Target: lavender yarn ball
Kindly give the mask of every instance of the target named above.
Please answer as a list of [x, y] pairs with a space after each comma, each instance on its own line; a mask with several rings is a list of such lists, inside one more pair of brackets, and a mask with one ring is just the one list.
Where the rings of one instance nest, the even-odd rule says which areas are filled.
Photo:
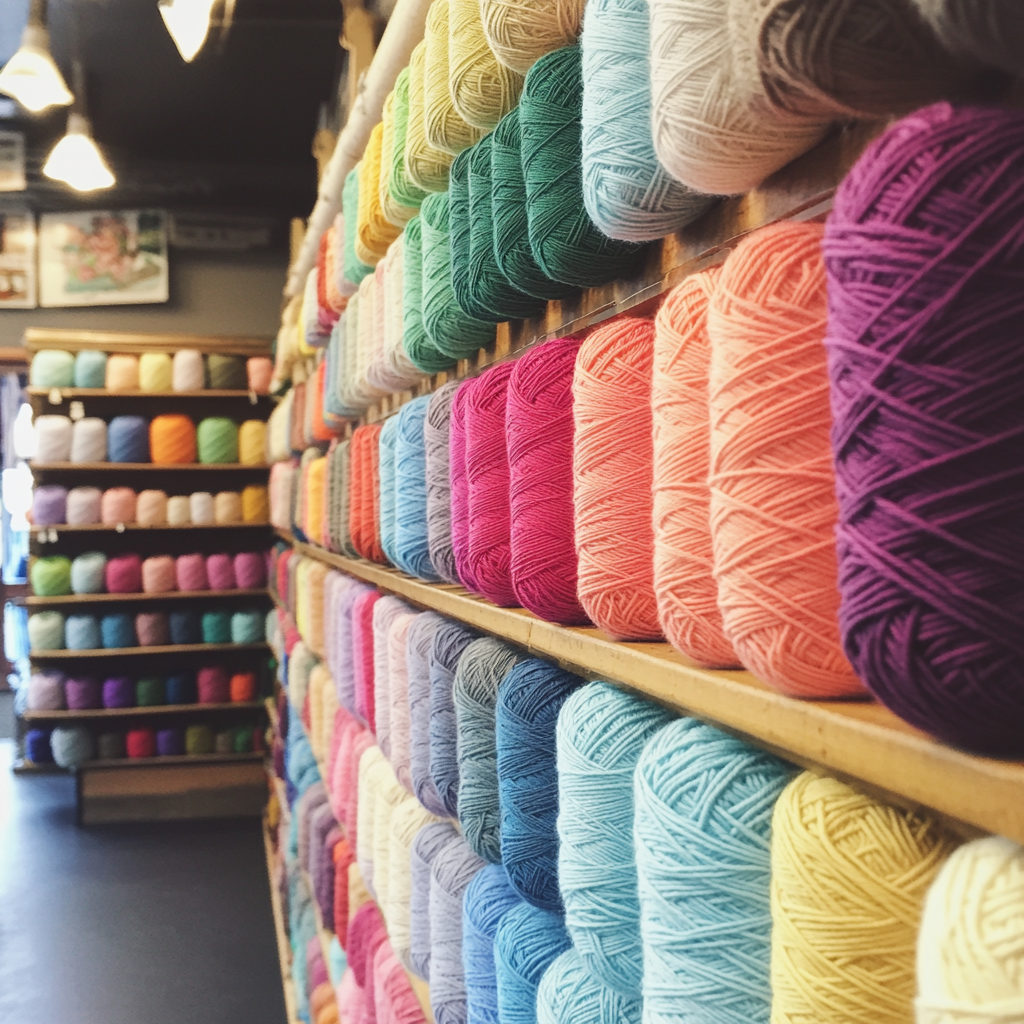
[[94, 677], [68, 677], [64, 684], [64, 689], [67, 707], [72, 710], [82, 710], [97, 709], [103, 707], [102, 688], [100, 681]]
[[55, 670], [45, 670], [31, 675], [28, 684], [26, 706], [28, 710], [62, 710], [65, 706], [65, 678], [63, 673]]
[[408, 682], [408, 698], [410, 710], [410, 770], [414, 794], [422, 805], [433, 814], [443, 817], [448, 814], [430, 772], [430, 700], [431, 696], [430, 655], [437, 630], [446, 620], [435, 612], [429, 611], [418, 614], [409, 627], [406, 643], [406, 659]]
[[452, 543], [451, 508], [451, 493], [449, 471], [449, 429], [452, 400], [460, 382], [454, 381], [444, 385], [431, 396], [423, 426], [427, 487], [426, 506], [428, 549], [433, 567], [440, 577], [451, 584], [462, 585], [457, 573]]
[[94, 615], [86, 614], [68, 616], [65, 625], [65, 639], [67, 650], [89, 650], [103, 647], [99, 619]]
[[182, 756], [185, 752], [184, 731], [179, 728], [165, 728], [157, 731], [156, 738], [157, 752], [158, 756]]
[[32, 520], [33, 526], [48, 526], [64, 524], [67, 516], [67, 503], [68, 493], [65, 487], [57, 485], [42, 485], [35, 488], [33, 493], [32, 512]]
[[114, 417], [109, 423], [107, 433], [107, 452], [109, 461], [113, 463], [148, 463], [150, 459], [149, 434], [149, 423], [144, 417], [131, 415]]
[[452, 823], [444, 821], [425, 825], [418, 832], [413, 842], [410, 857], [411, 886], [410, 895], [411, 968], [420, 978], [429, 983], [431, 959], [431, 940], [429, 906], [430, 882], [433, 863], [439, 854], [450, 844], [459, 840], [459, 834]]
[[55, 727], [51, 735], [50, 742], [54, 761], [61, 767], [71, 770], [77, 769], [83, 763], [93, 759], [95, 755], [95, 744], [91, 730], [81, 725]]
[[135, 683], [130, 677], [111, 677], [104, 680], [102, 687], [102, 700], [104, 708], [125, 708], [135, 706]]

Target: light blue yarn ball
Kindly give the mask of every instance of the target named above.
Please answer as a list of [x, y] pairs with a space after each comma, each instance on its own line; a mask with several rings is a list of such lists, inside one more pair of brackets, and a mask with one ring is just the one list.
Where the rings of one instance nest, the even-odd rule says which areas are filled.
[[570, 935], [588, 970], [606, 985], [630, 999], [639, 998], [642, 973], [642, 950], [639, 926], [639, 903], [633, 841], [634, 812], [633, 772], [645, 743], [676, 716], [657, 705], [602, 682], [591, 683], [573, 693], [562, 706], [557, 725], [557, 753], [559, 792], [559, 881]]
[[680, 719], [665, 728], [646, 744], [635, 773], [635, 835], [644, 958], [644, 1013], [646, 1024], [768, 1024], [771, 1014], [770, 955], [771, 950], [770, 879], [771, 823], [776, 800], [797, 772], [793, 765], [694, 719]]
[[340, 984], [342, 976], [347, 968], [347, 959], [345, 951], [343, 950], [337, 937], [335, 935], [331, 940], [329, 947], [329, 961], [328, 968], [332, 986], [336, 987]]
[[261, 642], [265, 639], [265, 622], [262, 612], [255, 610], [240, 610], [232, 614], [230, 624], [231, 643], [242, 644], [249, 644]]
[[66, 620], [65, 631], [67, 648], [73, 650], [85, 650], [101, 648], [103, 646], [99, 622], [97, 616], [89, 614], [70, 615]]
[[106, 375], [107, 354], [102, 352], [87, 350], [82, 350], [75, 356], [74, 371], [74, 387], [81, 388], [101, 389], [105, 387]]
[[582, 131], [582, 169], [584, 204], [590, 217], [602, 232], [612, 238], [638, 242], [656, 239], [673, 232], [699, 217], [715, 199], [698, 193], [674, 180], [656, 159], [651, 126], [651, 93], [649, 59], [649, 0], [592, 0], [586, 5], [581, 43], [583, 76]]
[[96, 594], [105, 592], [105, 570], [107, 562], [107, 556], [100, 552], [86, 552], [76, 557], [71, 564], [71, 589], [74, 594]]
[[137, 639], [133, 617], [129, 614], [123, 613], [116, 613], [103, 616], [100, 622], [102, 646], [107, 649], [133, 647], [137, 646]]
[[494, 945], [494, 954], [500, 1024], [537, 1024], [537, 990], [543, 974], [557, 957], [571, 947], [571, 941], [560, 916], [522, 902], [507, 912], [498, 925]]
[[585, 963], [576, 950], [572, 948], [561, 954], [548, 968], [538, 986], [537, 999], [537, 1024], [640, 1024], [643, 1014], [643, 1005], [639, 996], [626, 996], [605, 985], [598, 977], [589, 971]]
[[75, 358], [72, 353], [59, 350], [39, 350], [32, 358], [29, 376], [30, 385], [40, 387], [53, 388], [74, 387], [74, 372]]
[[430, 582], [438, 582], [441, 578], [435, 570], [430, 557], [428, 537], [427, 507], [426, 452], [424, 436], [424, 424], [432, 395], [424, 395], [405, 405], [398, 415], [398, 426], [395, 447], [395, 496], [396, 504], [394, 549], [396, 565], [408, 574]]
[[273, 640], [277, 633], [278, 626], [277, 613], [275, 609], [272, 609], [266, 613], [264, 625], [264, 639], [269, 642]]
[[398, 428], [398, 416], [391, 416], [385, 422], [379, 434], [379, 505], [381, 545], [387, 558], [394, 564], [398, 564], [395, 555], [396, 502], [395, 487], [395, 450]]
[[463, 961], [467, 999], [467, 1024], [500, 1024], [495, 959], [495, 935], [504, 916], [522, 902], [510, 884], [504, 868], [499, 865], [487, 865], [475, 877], [465, 891], [463, 909]]
[[28, 617], [28, 634], [30, 650], [34, 651], [60, 650], [65, 649], [65, 619], [62, 613], [55, 611], [42, 611]]
[[50, 740], [54, 761], [61, 767], [72, 770], [95, 757], [95, 743], [91, 732], [84, 725], [57, 726], [51, 734]]

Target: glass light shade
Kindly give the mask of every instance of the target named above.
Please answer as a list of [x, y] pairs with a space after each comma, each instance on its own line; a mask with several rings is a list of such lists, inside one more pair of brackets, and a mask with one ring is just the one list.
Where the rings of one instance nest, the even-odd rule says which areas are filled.
[[50, 178], [64, 182], [77, 191], [92, 191], [111, 187], [115, 182], [114, 176], [90, 135], [88, 121], [80, 115], [72, 113], [69, 117], [67, 133], [55, 146], [43, 168], [43, 173]]
[[46, 28], [31, 24], [24, 30], [21, 46], [0, 71], [0, 92], [10, 96], [31, 112], [37, 113], [51, 106], [62, 106], [70, 104], [74, 99], [49, 51], [49, 36]]
[[162, 0], [158, 8], [167, 29], [179, 51], [182, 58], [187, 62], [191, 62], [204, 44], [209, 30], [212, 9], [216, 0]]

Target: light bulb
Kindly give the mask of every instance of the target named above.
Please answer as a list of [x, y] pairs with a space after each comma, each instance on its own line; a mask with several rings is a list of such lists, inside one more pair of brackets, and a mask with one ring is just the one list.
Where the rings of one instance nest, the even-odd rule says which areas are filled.
[[88, 121], [81, 115], [72, 113], [69, 117], [66, 135], [59, 141], [50, 154], [42, 172], [48, 177], [64, 182], [77, 191], [92, 191], [111, 187], [115, 182], [115, 178], [91, 136]]
[[49, 35], [47, 29], [39, 25], [29, 24], [24, 31], [20, 48], [0, 71], [0, 92], [7, 94], [31, 112], [37, 113], [51, 106], [62, 106], [70, 104], [74, 99], [49, 51]]
[[167, 29], [179, 51], [182, 58], [187, 62], [191, 62], [204, 44], [209, 30], [212, 10], [216, 0], [161, 0], [158, 8]]

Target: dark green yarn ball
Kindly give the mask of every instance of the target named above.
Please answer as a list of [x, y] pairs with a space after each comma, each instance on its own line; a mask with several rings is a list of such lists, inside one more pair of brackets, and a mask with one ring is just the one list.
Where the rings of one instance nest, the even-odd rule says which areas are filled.
[[418, 215], [407, 222], [403, 235], [403, 346], [410, 360], [422, 372], [432, 374], [450, 369], [454, 364], [454, 360], [437, 349], [427, 335], [423, 322], [422, 259], [422, 222]]

